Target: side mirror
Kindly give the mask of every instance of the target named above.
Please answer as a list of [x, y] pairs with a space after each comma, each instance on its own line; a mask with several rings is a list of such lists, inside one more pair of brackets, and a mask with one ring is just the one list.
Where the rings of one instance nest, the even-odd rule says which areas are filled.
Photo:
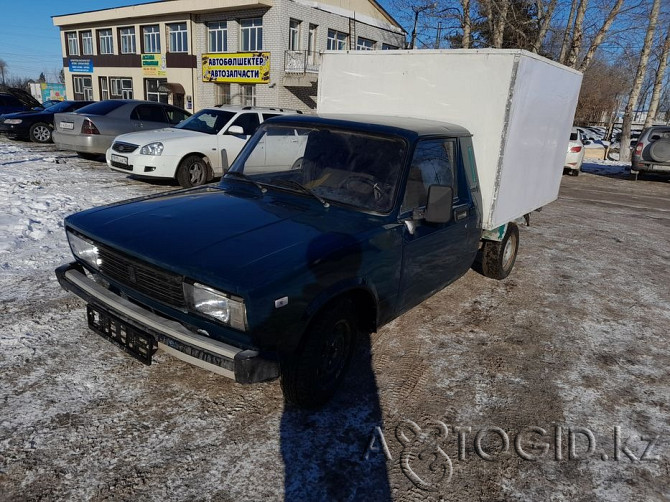
[[425, 221], [429, 223], [447, 223], [452, 219], [453, 207], [453, 189], [451, 186], [431, 185], [428, 190], [428, 194], [427, 203], [424, 215]]
[[246, 135], [243, 128], [241, 126], [235, 125], [231, 125], [226, 132], [226, 134], [234, 135], [239, 136], [239, 135], [244, 136]]

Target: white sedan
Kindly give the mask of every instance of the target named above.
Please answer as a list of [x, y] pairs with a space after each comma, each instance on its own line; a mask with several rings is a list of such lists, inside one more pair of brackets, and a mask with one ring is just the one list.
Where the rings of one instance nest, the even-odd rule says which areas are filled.
[[585, 153], [584, 145], [580, 137], [580, 134], [577, 128], [573, 128], [571, 133], [564, 165], [564, 172], [576, 176], [580, 173]]
[[259, 109], [227, 106], [219, 108], [206, 108], [173, 127], [169, 128], [118, 135], [106, 153], [107, 163], [112, 170], [147, 178], [176, 178], [181, 186], [188, 187], [200, 185], [222, 175], [239, 153], [249, 138], [264, 120], [277, 115], [300, 113], [294, 110], [272, 109]]

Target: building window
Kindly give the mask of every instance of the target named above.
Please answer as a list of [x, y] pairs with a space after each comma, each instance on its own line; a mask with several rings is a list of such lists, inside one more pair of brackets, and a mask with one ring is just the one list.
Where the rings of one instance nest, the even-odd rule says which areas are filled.
[[310, 24], [308, 34], [308, 43], [307, 47], [308, 51], [308, 65], [312, 65], [316, 64], [316, 59], [317, 47], [316, 43], [317, 39], [317, 25]]
[[231, 85], [228, 83], [221, 83], [216, 85], [216, 105], [227, 105], [231, 104]]
[[188, 52], [188, 40], [186, 23], [176, 23], [168, 25], [169, 37], [169, 52], [176, 53], [181, 53]]
[[346, 50], [347, 41], [348, 35], [345, 33], [339, 32], [335, 30], [329, 29], [328, 31], [327, 46], [327, 50]]
[[110, 98], [108, 85], [108, 81], [107, 77], [100, 77], [99, 79], [100, 95], [100, 99], [102, 100], [106, 100]]
[[384, 43], [382, 45], [382, 50], [396, 50], [400, 47], [398, 47], [390, 44]]
[[371, 40], [362, 37], [358, 37], [357, 40], [356, 50], [374, 50], [375, 46], [375, 42]]
[[291, 19], [289, 25], [289, 31], [288, 50], [296, 51], [300, 50], [300, 30], [301, 22], [295, 19]]
[[241, 85], [241, 90], [242, 106], [256, 106], [256, 86], [252, 84], [248, 84], [246, 85]]
[[159, 90], [161, 83], [167, 83], [167, 79], [145, 79], [146, 100], [164, 103], [168, 103], [168, 92], [162, 92]]
[[151, 26], [145, 26], [142, 28], [143, 32], [143, 53], [161, 53], [160, 36], [160, 30], [158, 25], [153, 25]]
[[93, 46], [93, 37], [91, 31], [85, 31], [81, 32], [82, 44], [82, 55], [94, 55]]
[[114, 54], [113, 43], [113, 37], [111, 29], [104, 29], [98, 30], [99, 46], [99, 54]]
[[251, 19], [244, 19], [240, 21], [241, 31], [241, 50], [246, 52], [253, 51], [261, 51], [263, 47], [262, 42], [263, 29], [262, 26], [262, 18], [253, 18]]
[[74, 100], [88, 100], [92, 101], [93, 99], [92, 77], [85, 75], [73, 75]]
[[208, 24], [208, 48], [209, 52], [218, 53], [227, 51], [227, 21], [221, 21], [219, 22], [213, 22]]
[[121, 54], [136, 54], [136, 46], [135, 27], [129, 27], [125, 28], [120, 28]]
[[133, 92], [132, 79], [125, 77], [109, 77], [111, 92], [110, 99], [133, 99]]
[[66, 33], [67, 45], [67, 55], [79, 55], [79, 45], [77, 36], [76, 32], [70, 32]]

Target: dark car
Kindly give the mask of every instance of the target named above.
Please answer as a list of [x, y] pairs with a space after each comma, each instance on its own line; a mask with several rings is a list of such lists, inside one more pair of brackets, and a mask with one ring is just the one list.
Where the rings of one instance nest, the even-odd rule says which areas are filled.
[[35, 109], [43, 109], [42, 105], [33, 97], [29, 93], [17, 88], [5, 88], [0, 94], [0, 115], [10, 113]]
[[82, 107], [92, 103], [92, 101], [62, 101], [41, 110], [34, 110], [5, 114], [0, 120], [0, 134], [4, 134], [12, 138], [25, 139], [29, 139], [34, 142], [41, 143], [47, 143], [52, 141], [52, 133], [54, 126], [54, 113], [71, 112], [77, 110]]
[[639, 136], [632, 155], [631, 174], [636, 180], [639, 173], [646, 172], [661, 174], [670, 174], [670, 126], [653, 126], [643, 130]]

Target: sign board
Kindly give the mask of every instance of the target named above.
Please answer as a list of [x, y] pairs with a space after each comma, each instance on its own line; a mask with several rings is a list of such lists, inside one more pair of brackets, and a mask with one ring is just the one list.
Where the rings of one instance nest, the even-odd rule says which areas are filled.
[[69, 71], [72, 73], [93, 73], [94, 67], [92, 59], [69, 59], [68, 61]]
[[202, 54], [202, 68], [203, 82], [217, 82], [251, 84], [268, 84], [270, 79], [270, 52], [256, 52], [253, 53]]
[[144, 76], [165, 77], [167, 74], [165, 56], [160, 54], [141, 54], [141, 63], [142, 71]]
[[57, 83], [40, 83], [42, 102], [49, 100], [57, 100], [61, 101], [65, 99], [66, 95], [66, 91], [65, 84]]

